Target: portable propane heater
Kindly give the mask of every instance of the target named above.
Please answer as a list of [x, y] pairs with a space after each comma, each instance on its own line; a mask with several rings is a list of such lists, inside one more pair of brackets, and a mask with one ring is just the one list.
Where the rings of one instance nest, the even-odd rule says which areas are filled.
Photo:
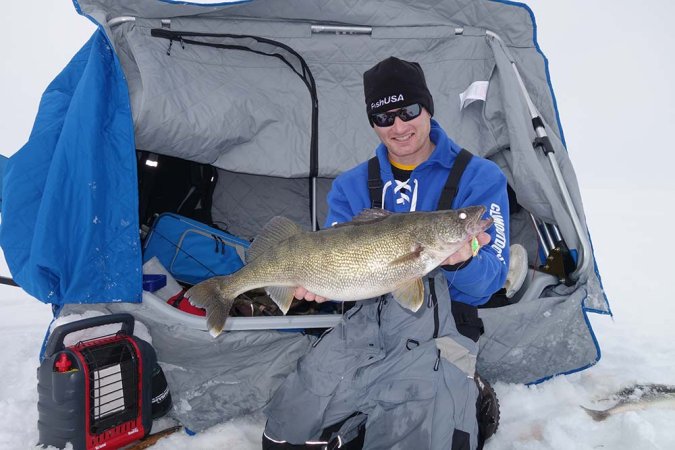
[[[116, 449], [150, 434], [153, 416], [153, 400], [152, 377], [160, 372], [165, 391], [161, 398], [165, 403], [167, 396], [169, 404], [161, 408], [166, 412], [171, 401], [163, 374], [157, 363], [155, 351], [151, 345], [133, 335], [134, 317], [129, 314], [115, 314], [85, 319], [60, 326], [53, 330], [46, 347], [45, 356], [38, 370], [38, 418], [39, 443], [63, 448], [70, 441], [75, 450], [104, 449]], [[68, 347], [64, 346], [64, 339], [68, 334], [84, 329], [121, 322], [121, 330], [117, 333], [83, 341]]]

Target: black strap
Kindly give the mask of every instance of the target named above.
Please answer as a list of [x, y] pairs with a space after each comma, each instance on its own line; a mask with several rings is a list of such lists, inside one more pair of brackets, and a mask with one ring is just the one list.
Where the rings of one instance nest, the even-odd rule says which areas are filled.
[[475, 342], [478, 342], [480, 335], [484, 333], [484, 328], [482, 320], [478, 315], [478, 311], [476, 306], [471, 305], [457, 301], [451, 301], [451, 310], [458, 332], [463, 335], [471, 339]]
[[380, 167], [378, 158], [375, 156], [368, 161], [368, 188], [371, 201], [371, 208], [382, 208], [381, 192], [383, 187], [383, 184], [380, 175]]
[[452, 208], [452, 204], [458, 191], [459, 182], [469, 162], [473, 156], [469, 151], [462, 149], [455, 159], [447, 180], [440, 197], [437, 210], [447, 210]]
[[[469, 151], [462, 149], [455, 159], [447, 180], [439, 199], [437, 210], [447, 210], [452, 209], [452, 205], [458, 191], [459, 182], [467, 166], [473, 155]], [[465, 266], [471, 260], [470, 259], [455, 265], [447, 265], [441, 266], [446, 270], [453, 271], [458, 270]]]
[[435, 339], [438, 337], [440, 320], [439, 321], [438, 302], [435, 287], [435, 283], [434, 278], [428, 278], [429, 290], [429, 294], [433, 304], [434, 312], [434, 327], [433, 338]]
[[[480, 336], [483, 332], [483, 324], [477, 313], [477, 307], [457, 301], [451, 299], [451, 310], [458, 332], [463, 335], [477, 342]], [[459, 182], [465, 170], [473, 155], [463, 148], [456, 158], [450, 172], [439, 201], [437, 210], [446, 210], [452, 208], [452, 204], [458, 191]], [[457, 265], [453, 269], [457, 270], [465, 265], [468, 261]]]
[[[437, 210], [445, 210], [450, 209], [458, 191], [459, 182], [465, 170], [473, 156], [468, 150], [462, 149], [456, 157], [440, 196]], [[482, 332], [482, 321], [478, 318], [476, 307], [462, 303], [458, 306], [456, 301], [451, 301], [453, 315], [459, 332], [464, 335], [476, 341]], [[368, 187], [372, 208], [382, 208], [381, 198], [383, 185], [380, 175], [379, 159], [375, 156], [368, 161]], [[440, 323], [434, 279], [429, 277], [430, 299], [434, 309], [434, 338], [438, 337]]]

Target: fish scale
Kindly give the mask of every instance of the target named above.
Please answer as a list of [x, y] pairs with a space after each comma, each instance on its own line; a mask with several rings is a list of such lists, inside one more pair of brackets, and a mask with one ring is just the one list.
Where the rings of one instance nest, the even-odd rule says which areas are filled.
[[[330, 243], [331, 247], [323, 248], [317, 245], [316, 233], [304, 233], [289, 239], [289, 246], [282, 252], [278, 247], [271, 258], [280, 258], [292, 248], [297, 248], [301, 255], [294, 268], [287, 265], [282, 269], [274, 271], [274, 275], [266, 274], [257, 283], [264, 285], [276, 282], [279, 272], [286, 270], [295, 282], [293, 286], [300, 285], [317, 294], [329, 298], [338, 298], [335, 293], [341, 293], [340, 300], [354, 300], [363, 299], [363, 295], [373, 297], [392, 291], [391, 286], [400, 284], [402, 280], [419, 277], [424, 274], [424, 265], [419, 261], [410, 264], [390, 265], [392, 261], [410, 252], [412, 245], [405, 239], [400, 239], [401, 235], [407, 234], [413, 237], [417, 222], [404, 221], [391, 227], [378, 229], [373, 233], [362, 233], [358, 227], [344, 227], [336, 229], [331, 235]], [[315, 252], [309, 250], [316, 247], [320, 249]], [[353, 270], [358, 266], [363, 270]]]
[[233, 302], [238, 295], [253, 289], [264, 287], [285, 315], [290, 306], [295, 288], [301, 286], [318, 295], [337, 301], [349, 301], [364, 300], [392, 292], [394, 299], [406, 308], [416, 312], [423, 302], [423, 287], [421, 279], [469, 240], [492, 224], [492, 220], [482, 218], [486, 210], [482, 205], [462, 209], [427, 212], [393, 213], [378, 209], [365, 210], [351, 222], [315, 232], [304, 231], [288, 219], [276, 217], [268, 223], [249, 249], [249, 259], [244, 267], [232, 275], [213, 277], [194, 286], [186, 294], [192, 304], [207, 309], [207, 325], [212, 335], [220, 334]]

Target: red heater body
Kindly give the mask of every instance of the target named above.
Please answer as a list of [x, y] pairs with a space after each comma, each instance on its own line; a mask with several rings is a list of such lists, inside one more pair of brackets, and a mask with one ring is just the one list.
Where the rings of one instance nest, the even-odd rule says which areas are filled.
[[[52, 333], [47, 344], [44, 360], [38, 370], [38, 424], [40, 444], [64, 448], [67, 442], [71, 442], [75, 450], [112, 449], [120, 448], [149, 434], [152, 426], [152, 373], [157, 364], [155, 352], [151, 345], [133, 335], [134, 318], [129, 314], [115, 314], [87, 319], [57, 327]], [[71, 332], [113, 323], [122, 323], [122, 328], [118, 333], [88, 340], [66, 347], [63, 342], [65, 336]]]

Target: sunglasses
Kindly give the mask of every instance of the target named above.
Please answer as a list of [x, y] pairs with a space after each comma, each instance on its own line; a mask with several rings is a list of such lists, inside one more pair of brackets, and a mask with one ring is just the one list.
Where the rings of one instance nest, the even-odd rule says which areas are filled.
[[397, 116], [403, 121], [406, 122], [416, 118], [421, 114], [422, 108], [420, 104], [413, 104], [398, 109], [394, 111], [371, 114], [370, 117], [371, 123], [379, 127], [389, 127], [393, 125]]

